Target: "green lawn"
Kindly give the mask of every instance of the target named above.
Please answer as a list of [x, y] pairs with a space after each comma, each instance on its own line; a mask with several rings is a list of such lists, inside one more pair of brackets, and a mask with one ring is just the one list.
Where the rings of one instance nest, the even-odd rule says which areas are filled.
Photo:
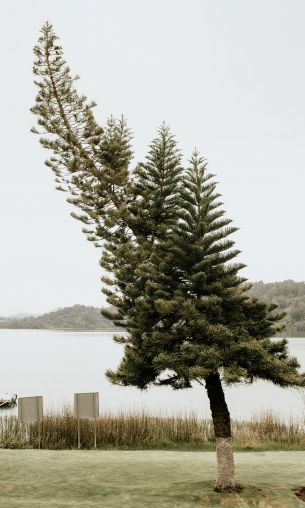
[[246, 487], [241, 494], [217, 494], [212, 491], [212, 486], [215, 475], [215, 452], [136, 451], [78, 451], [0, 450], [0, 507], [66, 507], [73, 506], [86, 507], [97, 506], [105, 508], [110, 507], [139, 508], [151, 507], [162, 508], [211, 506], [216, 507], [229, 506], [233, 508], [251, 506], [287, 508], [299, 506], [305, 508], [305, 504], [294, 496], [291, 489], [305, 483], [305, 452], [246, 452], [236, 453], [237, 474], [239, 482]]

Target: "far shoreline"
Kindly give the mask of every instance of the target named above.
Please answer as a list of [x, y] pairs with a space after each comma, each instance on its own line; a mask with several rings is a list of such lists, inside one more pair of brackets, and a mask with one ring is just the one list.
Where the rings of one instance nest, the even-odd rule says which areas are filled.
[[7, 331], [10, 330], [17, 330], [42, 331], [61, 331], [82, 332], [94, 332], [98, 333], [105, 332], [109, 333], [110, 332], [116, 333], [117, 332], [125, 333], [127, 331], [124, 329], [85, 329], [65, 328], [1, 328], [0, 326], [0, 331], [3, 330]]
[[[0, 328], [0, 334], [1, 330], [6, 331], [28, 331], [53, 332], [51, 331], [58, 332], [69, 332], [90, 333], [128, 333], [128, 331], [122, 328], [118, 329], [87, 329], [65, 328]], [[304, 339], [304, 346], [305, 344], [305, 336], [298, 335], [296, 336], [292, 336], [286, 337], [280, 336], [272, 337], [272, 339], [285, 339], [289, 340], [294, 339]]]

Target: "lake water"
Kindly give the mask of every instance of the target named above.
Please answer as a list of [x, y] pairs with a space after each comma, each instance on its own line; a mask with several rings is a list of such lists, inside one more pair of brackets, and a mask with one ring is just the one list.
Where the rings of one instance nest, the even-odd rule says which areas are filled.
[[[174, 391], [168, 387], [154, 387], [142, 392], [136, 388], [115, 386], [108, 382], [104, 374], [107, 368], [116, 368], [122, 355], [122, 346], [113, 342], [111, 332], [75, 332], [32, 330], [0, 330], [1, 359], [0, 378], [0, 392], [14, 392], [20, 396], [43, 395], [45, 409], [59, 409], [65, 404], [73, 405], [73, 392], [100, 391], [100, 412], [112, 411], [117, 412], [123, 410], [144, 410], [155, 413], [172, 414], [181, 414], [193, 412], [203, 417], [210, 417], [208, 401], [204, 388], [198, 385], [188, 390]], [[250, 385], [243, 385], [224, 389], [232, 418], [249, 418], [270, 409], [284, 418], [294, 417], [303, 419], [305, 412], [305, 392], [278, 388], [269, 383], [260, 381]], [[298, 359], [305, 370], [305, 338], [289, 339], [290, 351]]]

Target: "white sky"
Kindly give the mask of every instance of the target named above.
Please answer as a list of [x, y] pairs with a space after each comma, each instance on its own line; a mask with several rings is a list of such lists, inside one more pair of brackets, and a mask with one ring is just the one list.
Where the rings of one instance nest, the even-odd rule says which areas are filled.
[[54, 190], [53, 176], [43, 164], [46, 154], [29, 131], [35, 120], [29, 112], [36, 92], [32, 79], [32, 48], [38, 37], [40, 28], [47, 19], [52, 22], [64, 48], [66, 58], [73, 72], [80, 75], [79, 90], [98, 102], [95, 114], [102, 123], [108, 115], [124, 113], [135, 135], [136, 161], [144, 156], [147, 144], [155, 135], [156, 129], [164, 119], [169, 123], [187, 158], [195, 145], [209, 159], [211, 172], [216, 173], [226, 210], [240, 230], [234, 237], [242, 252], [241, 260], [249, 265], [244, 273], [251, 280], [304, 280], [305, 88], [305, 3], [301, 0], [229, 0], [72, 0], [20, 0], [1, 3], [1, 68], [0, 93], [2, 108], [0, 127], [1, 159], [0, 212], [1, 249], [0, 268], [0, 315], [18, 312], [44, 312], [56, 307], [80, 303], [101, 306], [99, 254], [81, 233], [81, 225], [70, 217], [65, 195]]

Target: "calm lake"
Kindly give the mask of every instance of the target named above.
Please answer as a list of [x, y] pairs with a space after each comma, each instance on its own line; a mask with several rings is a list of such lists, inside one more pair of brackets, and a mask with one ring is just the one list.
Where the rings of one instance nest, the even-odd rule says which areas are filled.
[[[143, 410], [153, 413], [172, 414], [183, 414], [193, 412], [203, 417], [210, 417], [208, 401], [204, 388], [198, 385], [189, 390], [174, 391], [167, 387], [154, 387], [142, 392], [134, 388], [113, 386], [106, 379], [104, 373], [107, 368], [115, 368], [119, 363], [122, 353], [122, 346], [113, 342], [111, 332], [74, 332], [31, 330], [0, 330], [1, 359], [0, 380], [0, 392], [14, 392], [20, 396], [43, 395], [45, 409], [59, 409], [65, 404], [73, 405], [73, 392], [100, 391], [100, 412], [113, 411], [111, 412]], [[256, 382], [252, 385], [244, 385], [224, 389], [232, 418], [249, 418], [270, 409], [284, 418], [294, 417], [303, 418], [305, 414], [305, 392], [294, 390], [284, 390], [265, 382]], [[298, 358], [305, 370], [305, 338], [289, 339], [290, 353]]]

